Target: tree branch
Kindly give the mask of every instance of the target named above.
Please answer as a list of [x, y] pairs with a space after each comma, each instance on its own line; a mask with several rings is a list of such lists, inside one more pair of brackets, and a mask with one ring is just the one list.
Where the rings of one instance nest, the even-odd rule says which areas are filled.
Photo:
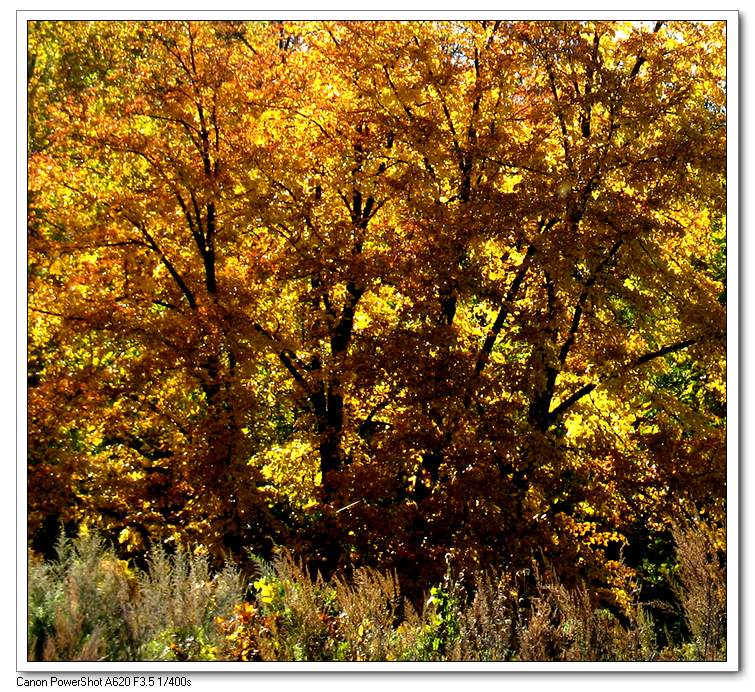
[[192, 309], [197, 309], [197, 303], [193, 293], [174, 266], [167, 257], [147, 230], [145, 225], [132, 219], [129, 220], [140, 230], [149, 245], [160, 257], [163, 264], [167, 269], [187, 300]]
[[[286, 348], [282, 348], [276, 352], [281, 362], [289, 372], [297, 383], [301, 385], [306, 390], [308, 390], [308, 385], [302, 373], [296, 368], [297, 364], [303, 371], [311, 370], [298, 357], [294, 352]], [[263, 336], [269, 341], [277, 346], [280, 346], [279, 341], [267, 330], [258, 323], [253, 323], [253, 329]]]
[[[615, 373], [610, 375], [607, 375], [595, 382], [584, 385], [578, 389], [548, 414], [549, 425], [552, 424], [570, 408], [581, 399], [606, 381], [614, 378], [619, 375]], [[700, 341], [700, 337], [692, 338], [673, 343], [661, 348], [643, 355], [634, 360], [628, 367], [628, 369], [634, 369], [663, 356], [682, 350]]]
[[697, 338], [692, 338], [671, 344], [652, 352], [650, 352], [636, 359], [632, 365], [636, 367], [662, 356], [684, 349], [696, 343], [701, 339]]
[[484, 342], [477, 359], [475, 366], [475, 373], [480, 373], [483, 369], [488, 360], [493, 347], [502, 328], [507, 318], [514, 301], [531, 263], [532, 258], [536, 253], [535, 245], [530, 245], [520, 266], [501, 304], [499, 311], [493, 324]]

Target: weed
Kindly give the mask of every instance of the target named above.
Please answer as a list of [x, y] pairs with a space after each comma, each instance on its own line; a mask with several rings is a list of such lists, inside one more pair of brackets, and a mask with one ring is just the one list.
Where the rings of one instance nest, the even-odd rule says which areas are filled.
[[[94, 535], [84, 534], [73, 540], [59, 539], [57, 560], [46, 562], [32, 555], [29, 560], [28, 617], [28, 655], [30, 660], [113, 661], [146, 660], [186, 661], [209, 660], [266, 661], [579, 661], [723, 660], [726, 655], [726, 575], [722, 535], [698, 520], [674, 528], [678, 560], [673, 579], [677, 604], [639, 604], [636, 587], [619, 614], [605, 607], [585, 583], [567, 589], [554, 573], [537, 568], [515, 573], [480, 573], [470, 579], [454, 575], [449, 562], [444, 580], [432, 587], [419, 613], [402, 597], [396, 575], [361, 567], [348, 578], [339, 574], [328, 580], [310, 573], [284, 549], [269, 563], [253, 558], [253, 582], [247, 586], [234, 565], [213, 573], [202, 551], [180, 550], [171, 555], [158, 545], [150, 550], [143, 571], [130, 566]], [[676, 606], [690, 636], [658, 648], [654, 623], [648, 612], [650, 606], [670, 611]]]

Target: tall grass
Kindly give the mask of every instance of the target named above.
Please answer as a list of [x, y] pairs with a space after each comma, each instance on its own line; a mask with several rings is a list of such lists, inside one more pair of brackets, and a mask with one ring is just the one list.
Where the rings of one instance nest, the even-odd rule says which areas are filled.
[[30, 556], [28, 584], [28, 652], [30, 660], [75, 661], [190, 660], [213, 660], [226, 647], [225, 639], [217, 624], [217, 619], [230, 615], [235, 604], [241, 602], [245, 591], [238, 571], [230, 566], [211, 576], [206, 556], [180, 551], [171, 557], [160, 547], [154, 548], [148, 556], [148, 570], [133, 569], [95, 535], [83, 535], [73, 540], [60, 538], [57, 549], [58, 559], [47, 563]]
[[727, 616], [726, 610], [727, 586], [725, 554], [720, 536], [704, 522], [697, 518], [690, 522], [675, 525], [672, 531], [677, 547], [678, 569], [672, 585], [691, 636], [690, 641], [681, 649], [684, 655], [693, 660], [713, 661], [726, 659], [726, 638]]
[[726, 573], [720, 541], [703, 523], [676, 526], [677, 566], [673, 583], [679, 617], [686, 625], [688, 639], [658, 645], [657, 629], [645, 606], [636, 601], [620, 615], [597, 604], [585, 584], [568, 590], [552, 572], [541, 573], [533, 566], [534, 585], [525, 590], [523, 574], [478, 574], [472, 582], [455, 577], [450, 569], [443, 581], [432, 588], [418, 609], [402, 597], [396, 575], [365, 568], [327, 580], [310, 573], [284, 550], [269, 564], [258, 559], [246, 572], [254, 575], [248, 585], [237, 567], [230, 565], [214, 573], [201, 552], [179, 551], [171, 555], [158, 546], [149, 552], [144, 570], [118, 559], [114, 551], [92, 534], [59, 541], [57, 560], [45, 562], [32, 556], [29, 561], [28, 652], [29, 660], [68, 661], [201, 661], [585, 661], [724, 660], [726, 655]]

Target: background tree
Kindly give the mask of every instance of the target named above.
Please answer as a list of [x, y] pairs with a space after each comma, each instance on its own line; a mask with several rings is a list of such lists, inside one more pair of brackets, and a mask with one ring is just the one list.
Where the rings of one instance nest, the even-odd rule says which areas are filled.
[[[568, 578], [585, 577], [617, 602], [650, 539], [674, 517], [695, 508], [723, 519], [725, 476], [725, 26], [686, 22], [163, 22], [39, 23], [29, 30], [30, 531], [60, 519], [98, 523], [137, 553], [147, 539], [200, 540], [215, 550], [264, 549], [272, 540], [289, 542], [323, 569], [362, 564], [396, 567], [409, 587], [424, 588], [453, 560], [461, 569], [524, 564], [538, 551]], [[632, 566], [618, 561], [625, 546]]]

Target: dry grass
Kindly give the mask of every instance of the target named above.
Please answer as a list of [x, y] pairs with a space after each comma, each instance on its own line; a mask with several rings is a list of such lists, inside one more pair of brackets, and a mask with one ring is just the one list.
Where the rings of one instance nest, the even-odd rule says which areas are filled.
[[691, 634], [691, 641], [681, 650], [693, 660], [713, 661], [726, 660], [727, 594], [725, 550], [723, 536], [698, 519], [674, 526], [673, 535], [677, 545], [678, 569], [673, 585], [687, 625]]
[[289, 553], [281, 551], [271, 565], [258, 560], [257, 577], [249, 591], [234, 566], [213, 574], [204, 556], [181, 551], [171, 556], [158, 547], [150, 553], [145, 571], [130, 567], [93, 535], [59, 543], [59, 560], [48, 563], [29, 558], [29, 660], [112, 661], [147, 660], [388, 661], [579, 661], [726, 660], [726, 582], [725, 553], [721, 536], [699, 521], [676, 526], [677, 566], [673, 583], [679, 620], [685, 622], [690, 637], [659, 648], [656, 629], [646, 607], [636, 601], [620, 615], [600, 606], [585, 584], [568, 590], [553, 573], [535, 571], [528, 591], [520, 574], [477, 574], [472, 587], [450, 573], [431, 591], [422, 607], [416, 610], [402, 598], [396, 575], [360, 568], [348, 579], [339, 575], [328, 581], [308, 573]]
[[58, 548], [58, 560], [50, 563], [29, 559], [29, 593], [28, 652], [30, 660], [84, 661], [113, 660], [192, 660], [213, 659], [226, 643], [216, 624], [216, 618], [227, 615], [244, 594], [239, 574], [231, 566], [211, 577], [206, 558], [182, 552], [170, 557], [159, 547], [151, 551], [147, 571], [133, 570], [95, 536], [85, 535], [73, 540], [60, 540]]

